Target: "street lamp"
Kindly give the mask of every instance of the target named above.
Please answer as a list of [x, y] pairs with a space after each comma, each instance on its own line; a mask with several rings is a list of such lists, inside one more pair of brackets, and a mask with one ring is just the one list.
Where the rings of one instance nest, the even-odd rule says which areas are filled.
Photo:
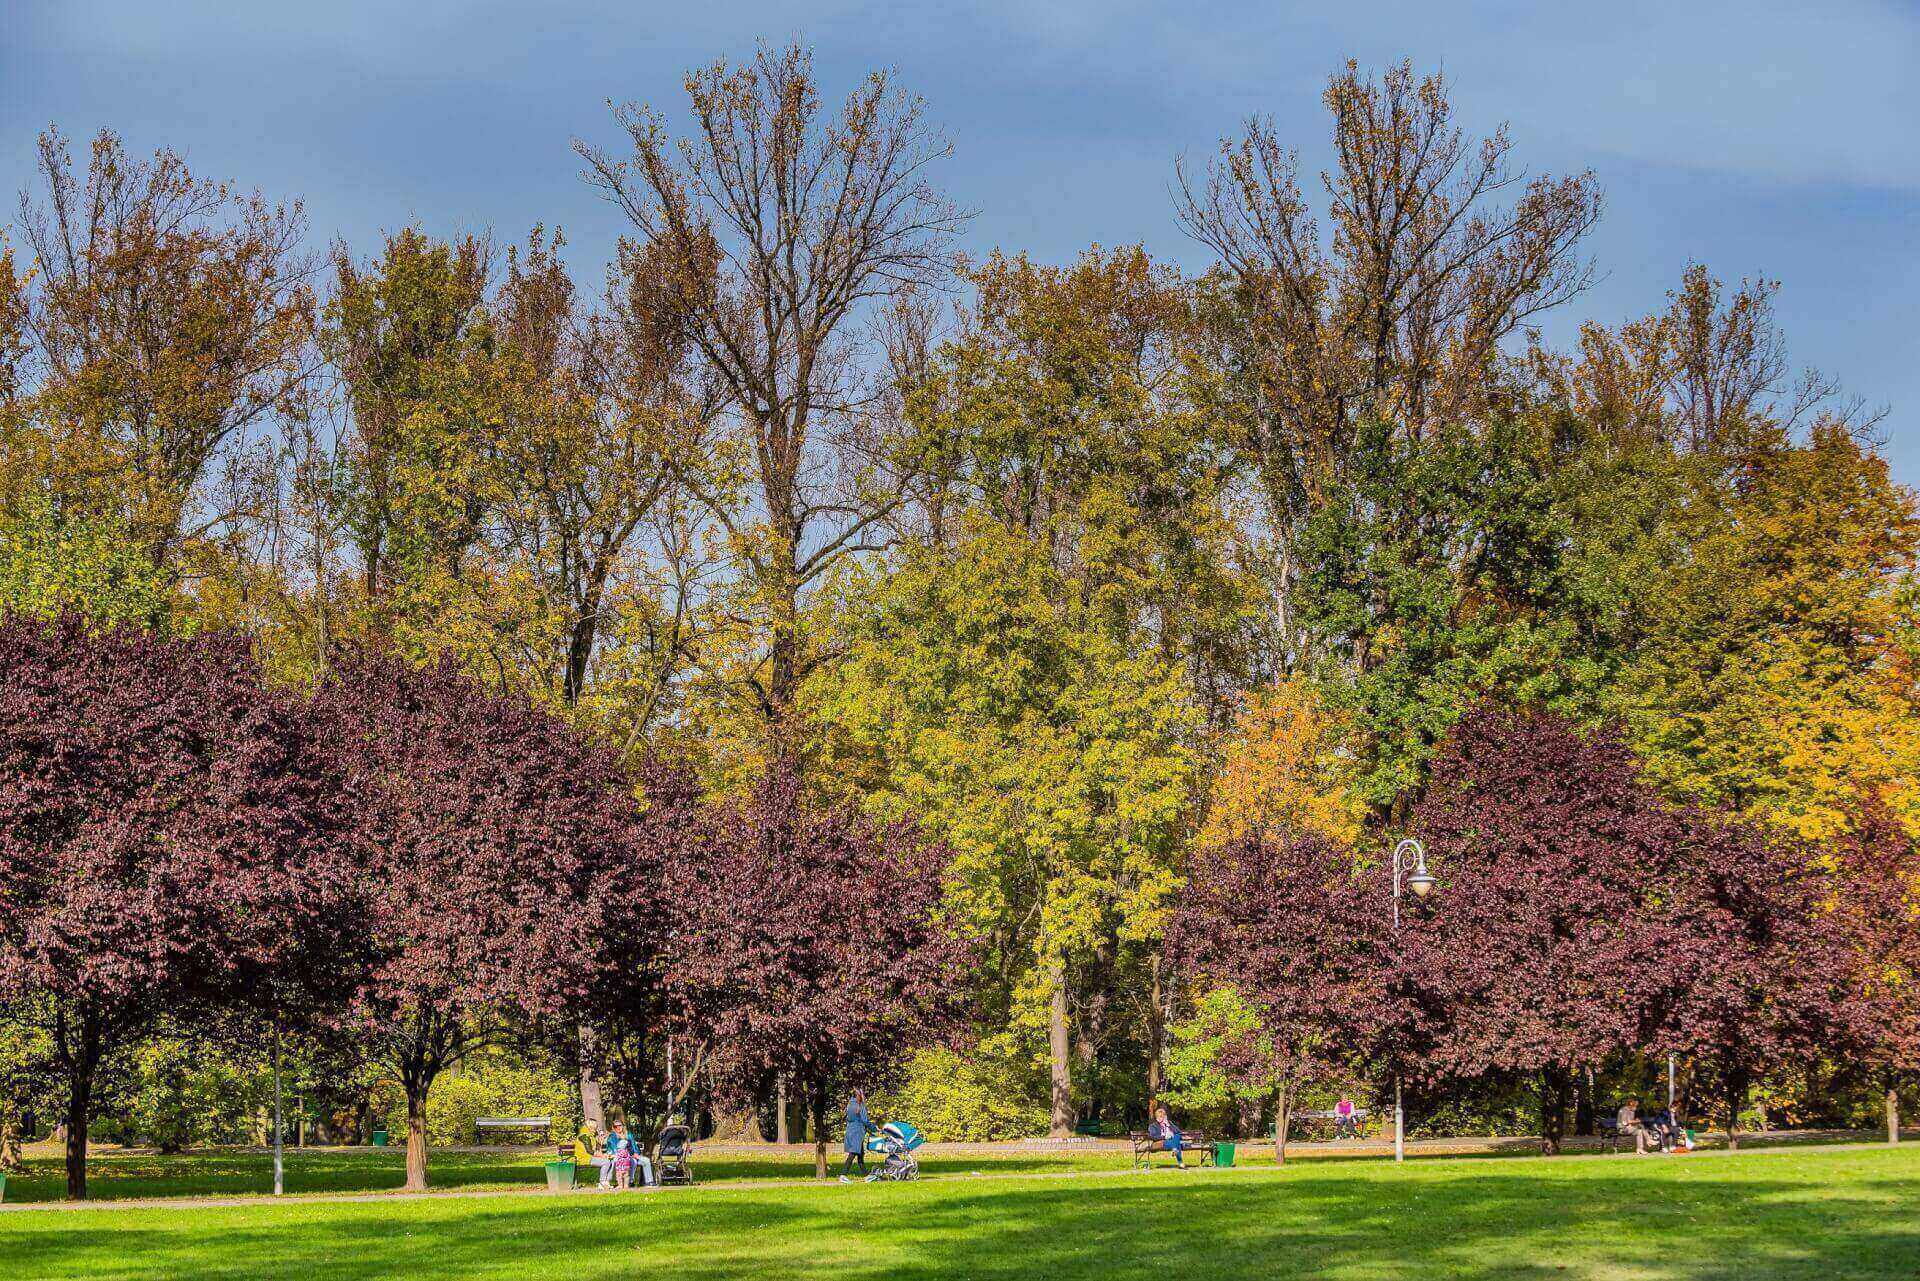
[[[1437, 882], [1427, 869], [1424, 847], [1417, 839], [1404, 838], [1394, 847], [1392, 858], [1392, 904], [1394, 930], [1400, 927], [1400, 901], [1405, 860], [1411, 855], [1414, 869], [1405, 878], [1405, 883], [1417, 898], [1424, 899], [1430, 894]], [[1394, 1116], [1395, 1128], [1394, 1160], [1404, 1162], [1404, 1118], [1401, 1078], [1396, 1071]]]

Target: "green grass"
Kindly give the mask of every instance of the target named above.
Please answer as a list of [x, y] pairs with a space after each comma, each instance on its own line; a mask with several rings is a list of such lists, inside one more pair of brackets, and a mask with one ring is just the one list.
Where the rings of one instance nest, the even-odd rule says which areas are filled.
[[980, 1179], [951, 1177], [902, 1186], [724, 1186], [652, 1194], [494, 1197], [21, 1211], [0, 1214], [0, 1277], [582, 1277], [636, 1275], [865, 1279], [952, 1276], [1050, 1281], [1096, 1278], [1310, 1276], [1355, 1280], [1395, 1277], [1820, 1278], [1912, 1277], [1920, 1272], [1920, 1148], [1778, 1152], [1684, 1158], [1527, 1159], [1297, 1164], [1278, 1170]]
[[[187, 1196], [241, 1196], [267, 1193], [272, 1185], [271, 1155], [255, 1149], [227, 1149], [172, 1155], [96, 1153], [89, 1163], [89, 1198], [102, 1201]], [[285, 1156], [285, 1189], [291, 1194], [398, 1191], [404, 1181], [404, 1154], [400, 1149], [290, 1149]], [[430, 1153], [429, 1178], [435, 1190], [544, 1189], [544, 1162], [552, 1158], [552, 1148], [532, 1150], [519, 1149], [437, 1151]], [[1125, 1149], [1087, 1154], [1004, 1154], [924, 1157], [921, 1166], [928, 1175], [1124, 1169], [1131, 1163]], [[814, 1167], [810, 1151], [777, 1153], [695, 1153], [695, 1169], [701, 1183], [747, 1180], [812, 1178]], [[7, 1176], [6, 1203], [57, 1202], [65, 1198], [65, 1167], [58, 1156], [30, 1157], [26, 1172]], [[1272, 1161], [1264, 1145], [1252, 1145], [1261, 1149], [1251, 1159]], [[840, 1158], [837, 1145], [830, 1155], [836, 1168]], [[1241, 1148], [1241, 1161], [1249, 1159], [1248, 1148]]]

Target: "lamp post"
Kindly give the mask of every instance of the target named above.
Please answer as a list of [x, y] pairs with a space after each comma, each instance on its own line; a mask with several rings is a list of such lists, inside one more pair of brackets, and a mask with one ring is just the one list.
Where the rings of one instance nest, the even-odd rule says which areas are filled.
[[[1405, 838], [1397, 843], [1392, 853], [1392, 897], [1393, 927], [1397, 933], [1400, 926], [1400, 907], [1404, 862], [1409, 855], [1414, 861], [1413, 871], [1405, 877], [1406, 885], [1418, 899], [1427, 897], [1437, 882], [1426, 867], [1424, 846], [1417, 839]], [[1396, 1071], [1394, 1117], [1395, 1130], [1394, 1157], [1396, 1162], [1404, 1162], [1404, 1118], [1401, 1077]]]

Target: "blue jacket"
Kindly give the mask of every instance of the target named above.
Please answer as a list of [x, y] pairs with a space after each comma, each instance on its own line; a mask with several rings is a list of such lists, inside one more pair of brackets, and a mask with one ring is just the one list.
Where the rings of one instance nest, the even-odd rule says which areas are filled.
[[846, 1122], [843, 1144], [844, 1151], [849, 1154], [856, 1154], [864, 1151], [867, 1132], [871, 1127], [871, 1122], [863, 1104], [856, 1097], [850, 1099], [846, 1109], [845, 1118]]

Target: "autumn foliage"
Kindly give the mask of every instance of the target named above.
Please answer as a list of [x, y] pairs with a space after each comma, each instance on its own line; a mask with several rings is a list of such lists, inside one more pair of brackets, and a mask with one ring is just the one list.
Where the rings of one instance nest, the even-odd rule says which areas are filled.
[[906, 1053], [951, 1032], [961, 1014], [968, 948], [940, 922], [942, 852], [903, 823], [878, 826], [840, 809], [823, 809], [806, 800], [792, 774], [775, 773], [743, 803], [720, 808], [705, 852], [703, 909], [687, 916], [674, 942], [700, 987], [725, 994], [708, 1023], [722, 1071], [744, 1086], [783, 1074], [794, 1083], [813, 1120], [817, 1171], [824, 1176], [827, 1120], [839, 1091], [885, 1083], [904, 1070]]
[[[438, 236], [417, 225], [319, 251], [301, 208], [100, 134], [82, 156], [50, 129], [0, 248], [0, 1065], [0, 1162], [55, 1076], [76, 1196], [101, 1080], [164, 1011], [272, 1033], [316, 1025], [407, 1095], [410, 1186], [426, 1182], [425, 1102], [443, 1073], [485, 1049], [579, 1072], [582, 1113], [602, 1094], [633, 1122], [800, 1100], [819, 1132], [849, 1085], [881, 1085], [934, 1038], [1056, 1135], [1132, 1124], [1169, 1087], [1169, 1030], [1213, 1019], [1220, 1117], [1241, 1126], [1334, 1081], [1507, 1115], [1536, 1087], [1546, 1145], [1677, 1054], [1683, 1107], [1728, 1114], [1780, 1095], [1838, 1125], [1920, 1073], [1920, 504], [1890, 467], [1875, 411], [1789, 361], [1772, 279], [1725, 280], [1697, 261], [1625, 323], [1554, 327], [1595, 281], [1599, 178], [1528, 156], [1497, 121], [1465, 121], [1443, 76], [1346, 64], [1326, 80], [1328, 171], [1301, 173], [1295, 139], [1260, 115], [1174, 177], [1175, 214], [1212, 260], [1190, 272], [1138, 245], [956, 257], [969, 214], [944, 188], [948, 136], [891, 71], [836, 92], [794, 43], [689, 74], [677, 142], [663, 104], [629, 103], [575, 153], [627, 230], [595, 279], [547, 227]], [[1439, 886], [1393, 921], [1385, 851], [1422, 839]]]
[[0, 1004], [47, 1029], [65, 1087], [68, 1196], [84, 1197], [91, 1096], [103, 1063], [127, 1050], [163, 1011], [176, 1018], [241, 1006], [259, 1008], [339, 997], [333, 967], [353, 950], [347, 930], [358, 882], [354, 783], [294, 696], [265, 689], [242, 641], [228, 636], [169, 641], [124, 628], [92, 633], [71, 614], [53, 623], [0, 620], [0, 896]]
[[337, 668], [317, 691], [316, 712], [354, 778], [363, 899], [359, 915], [367, 961], [349, 1010], [349, 1025], [359, 1028], [398, 1077], [408, 1098], [408, 1186], [426, 1186], [425, 1105], [427, 1092], [443, 1069], [498, 1036], [508, 1014], [554, 1014], [573, 997], [570, 923], [584, 923], [578, 909], [597, 867], [624, 851], [637, 815], [626, 778], [611, 753], [589, 747], [552, 715], [519, 698], [491, 694], [447, 666], [420, 670], [389, 660], [367, 660]]

